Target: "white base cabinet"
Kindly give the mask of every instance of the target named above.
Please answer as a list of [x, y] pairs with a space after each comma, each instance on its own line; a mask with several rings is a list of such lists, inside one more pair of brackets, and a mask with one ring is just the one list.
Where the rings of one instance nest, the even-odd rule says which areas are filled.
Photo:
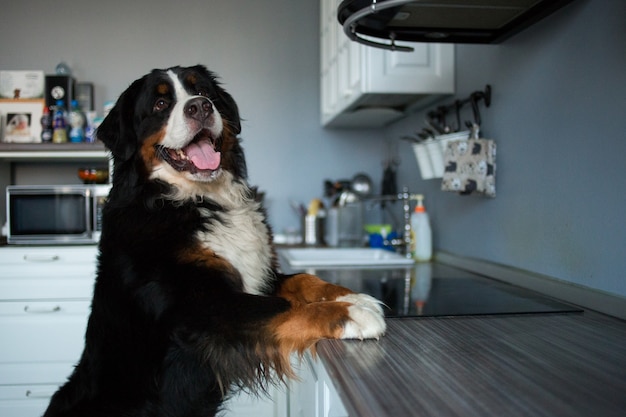
[[287, 417], [287, 394], [283, 385], [270, 388], [269, 396], [256, 396], [245, 393], [241, 393], [231, 399], [226, 403], [224, 412], [219, 416], [224, 417]]
[[97, 246], [67, 246], [63, 247], [0, 247], [0, 416], [29, 417], [42, 416], [52, 395], [71, 373], [82, 352], [94, 281]]
[[454, 93], [454, 44], [423, 43], [411, 43], [414, 52], [391, 51], [367, 46], [351, 41], [345, 34], [337, 19], [337, 8], [341, 0], [321, 0], [321, 124], [328, 127], [381, 127], [402, 117], [412, 110], [426, 106], [439, 97]]
[[[40, 417], [47, 407], [51, 397], [72, 372], [82, 353], [96, 270], [97, 246], [30, 247], [6, 246], [0, 248], [0, 417]], [[251, 417], [286, 417], [287, 401], [285, 388], [275, 386], [268, 397], [255, 397], [243, 393], [228, 401], [224, 416]]]
[[309, 353], [306, 353], [301, 362], [294, 359], [294, 368], [299, 370], [298, 374], [300, 381], [290, 381], [289, 386], [288, 401], [289, 417], [348, 417], [348, 414], [336, 390], [328, 373], [322, 363], [318, 360], [314, 360]]

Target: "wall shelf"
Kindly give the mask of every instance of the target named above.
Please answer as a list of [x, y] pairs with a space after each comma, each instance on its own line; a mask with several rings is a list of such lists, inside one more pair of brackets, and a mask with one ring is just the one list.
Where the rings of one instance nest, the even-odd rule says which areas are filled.
[[0, 143], [0, 160], [7, 161], [55, 160], [82, 160], [109, 159], [109, 153], [101, 142], [95, 143], [66, 143], [62, 144], [50, 143]]

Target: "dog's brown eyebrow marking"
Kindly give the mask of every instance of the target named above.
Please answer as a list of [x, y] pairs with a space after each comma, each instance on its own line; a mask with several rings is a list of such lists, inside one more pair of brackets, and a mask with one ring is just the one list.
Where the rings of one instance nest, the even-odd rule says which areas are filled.
[[164, 83], [162, 83], [157, 86], [157, 90], [158, 94], [164, 95], [168, 93], [169, 92], [169, 88], [168, 84]]
[[196, 74], [189, 74], [186, 79], [190, 84], [195, 85], [197, 82], [197, 78]]

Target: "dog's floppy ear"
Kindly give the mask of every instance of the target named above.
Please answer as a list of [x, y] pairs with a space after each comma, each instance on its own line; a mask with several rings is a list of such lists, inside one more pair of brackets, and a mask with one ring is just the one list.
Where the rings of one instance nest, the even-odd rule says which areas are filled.
[[225, 122], [229, 125], [231, 129], [233, 134], [236, 135], [241, 132], [241, 123], [238, 108], [232, 96], [228, 93], [218, 84], [216, 88], [219, 99], [220, 105], [218, 105], [219, 110]]
[[136, 98], [142, 88], [145, 77], [132, 83], [130, 87], [121, 94], [113, 108], [98, 128], [96, 134], [98, 139], [102, 141], [111, 152], [116, 162], [122, 162], [130, 159], [137, 149], [138, 145], [138, 140], [134, 124], [134, 119]]
[[218, 109], [224, 121], [230, 128], [231, 131], [235, 136], [241, 132], [241, 123], [238, 108], [235, 101], [232, 96], [223, 89], [216, 74], [208, 70], [203, 65], [199, 65], [192, 68], [195, 70], [204, 73], [211, 79], [215, 87], [215, 90], [217, 97], [213, 99], [214, 103]]

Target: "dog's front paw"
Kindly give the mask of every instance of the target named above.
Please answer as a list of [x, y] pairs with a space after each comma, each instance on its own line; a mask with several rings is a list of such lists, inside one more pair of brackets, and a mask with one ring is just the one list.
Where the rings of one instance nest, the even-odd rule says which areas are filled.
[[350, 320], [344, 326], [343, 333], [341, 339], [360, 339], [373, 338], [377, 339], [384, 334], [386, 327], [383, 310], [380, 301], [366, 294], [354, 294], [354, 293], [339, 297], [335, 301], [347, 302], [353, 305], [348, 307]]

